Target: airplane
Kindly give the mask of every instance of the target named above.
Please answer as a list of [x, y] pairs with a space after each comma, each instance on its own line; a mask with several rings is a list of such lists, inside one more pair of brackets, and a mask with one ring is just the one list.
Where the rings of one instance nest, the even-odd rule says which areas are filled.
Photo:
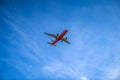
[[54, 38], [55, 38], [55, 40], [51, 42], [48, 42], [48, 44], [55, 46], [56, 46], [56, 43], [61, 40], [63, 43], [63, 41], [69, 44], [71, 43], [67, 40], [67, 36], [65, 39], [64, 36], [68, 31], [69, 30], [65, 30], [59, 35], [60, 34], [55, 34], [43, 33], [45, 34]]

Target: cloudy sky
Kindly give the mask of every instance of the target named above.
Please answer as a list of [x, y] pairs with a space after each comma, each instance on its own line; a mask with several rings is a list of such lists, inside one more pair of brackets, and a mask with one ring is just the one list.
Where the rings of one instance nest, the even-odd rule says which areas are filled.
[[[0, 80], [120, 80], [120, 0], [0, 0]], [[54, 40], [55, 39], [43, 34], [45, 32], [57, 34], [61, 32], [66, 29], [70, 31], [65, 35], [71, 43], [70, 45], [63, 42], [58, 42], [56, 47], [47, 44], [48, 41]]]

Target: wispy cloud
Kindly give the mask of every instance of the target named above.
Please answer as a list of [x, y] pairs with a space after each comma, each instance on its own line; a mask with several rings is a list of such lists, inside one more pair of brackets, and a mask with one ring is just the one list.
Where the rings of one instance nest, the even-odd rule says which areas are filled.
[[[39, 68], [42, 66], [43, 62], [47, 60], [47, 58], [44, 58], [43, 53], [45, 51], [41, 50], [41, 49], [38, 43], [36, 42], [38, 41], [36, 41], [31, 38], [30, 38], [28, 34], [24, 32], [25, 30], [20, 29], [20, 26], [18, 25], [16, 25], [16, 23], [5, 19], [4, 21], [10, 26], [11, 30], [13, 30], [14, 33], [11, 33], [12, 36], [5, 36], [9, 42], [13, 44], [14, 46], [13, 48], [9, 49], [9, 48], [6, 49], [10, 52], [15, 51], [17, 52], [11, 53], [10, 57], [6, 57], [5, 59], [1, 58], [1, 62], [2, 61], [6, 63], [14, 68], [15, 68], [23, 74], [26, 76], [24, 77], [31, 79], [31, 78], [35, 79], [33, 78], [37, 78], [41, 75], [38, 75], [42, 72], [41, 71]], [[15, 48], [15, 45], [17, 47]], [[18, 50], [14, 50], [16, 49], [17, 49]], [[42, 59], [42, 63], [41, 61]]]
[[[72, 11], [74, 11], [69, 14], [70, 18], [66, 19], [66, 23], [68, 20], [69, 27], [68, 38], [71, 42], [70, 46], [66, 44], [64, 46], [63, 42], [61, 46], [53, 47], [47, 47], [49, 46], [48, 44], [45, 48], [43, 45], [46, 44], [41, 41], [43, 34], [35, 33], [33, 33], [36, 32], [44, 32], [41, 27], [47, 27], [44, 29], [48, 30], [50, 29], [50, 30], [54, 29], [57, 33], [56, 28], [58, 29], [56, 26], [59, 25], [64, 26], [63, 21], [59, 21], [62, 19], [61, 18], [58, 20], [59, 17], [53, 17], [53, 13], [52, 16], [50, 16], [46, 15], [46, 19], [44, 16], [44, 20], [40, 23], [45, 26], [38, 25], [39, 21], [39, 19], [35, 17], [34, 22], [38, 22], [37, 24], [35, 23], [26, 22], [28, 21], [20, 18], [21, 17], [23, 18], [24, 16], [18, 16], [18, 18], [13, 18], [14, 15], [9, 15], [9, 18], [12, 18], [13, 20], [6, 19], [4, 20], [9, 26], [12, 29], [13, 33], [11, 33], [12, 37], [11, 39], [11, 36], [5, 36], [14, 46], [15, 47], [11, 48], [6, 49], [11, 52], [10, 56], [5, 59], [0, 59], [18, 70], [23, 74], [29, 79], [38, 79], [42, 76], [41, 75], [46, 77], [48, 76], [52, 78], [53, 79], [60, 79], [58, 78], [77, 80], [84, 80], [101, 79], [105, 80], [108, 79], [112, 79], [114, 80], [119, 79], [120, 73], [120, 68], [119, 70], [120, 64], [119, 65], [120, 58], [119, 49], [120, 45], [119, 42], [120, 38], [119, 34], [119, 23], [118, 25], [120, 15], [118, 14], [119, 12], [117, 6], [111, 7], [113, 6], [108, 5], [103, 7], [100, 5], [94, 5], [96, 6], [88, 7], [84, 7], [80, 8], [80, 7], [73, 9], [72, 7]], [[30, 25], [35, 26], [40, 26], [36, 28], [32, 27], [27, 27]], [[32, 33], [28, 33], [29, 31], [33, 31], [32, 29], [34, 29], [34, 32]], [[64, 29], [64, 27], [60, 27], [59, 29]], [[110, 26], [109, 23], [113, 23]], [[39, 38], [33, 38], [35, 37], [41, 37]], [[17, 51], [13, 53], [12, 52], [12, 51]], [[54, 28], [50, 28], [54, 26], [55, 25]], [[42, 45], [40, 43], [44, 43]], [[38, 28], [41, 30], [36, 29]], [[116, 24], [116, 26], [113, 25]], [[50, 19], [53, 18], [55, 19]]]
[[117, 66], [117, 65], [112, 67], [108, 67], [108, 69], [106, 69], [104, 74], [103, 79], [115, 80], [119, 80], [120, 78], [120, 67], [119, 69], [120, 66], [119, 65]]
[[[59, 51], [60, 51], [62, 56], [61, 60], [55, 59], [51, 62], [45, 65], [43, 68], [44, 71], [47, 75], [57, 77], [65, 77], [67, 76], [73, 78], [71, 79], [80, 80], [84, 79], [88, 80], [97, 79], [101, 79], [105, 80], [107, 79], [111, 79], [115, 80], [119, 78], [119, 68], [113, 70], [114, 67], [115, 69], [116, 67], [116, 63], [119, 67], [120, 66], [118, 61], [119, 61], [118, 55], [119, 51], [118, 46], [115, 45], [118, 45], [118, 40], [116, 43], [116, 40], [114, 42], [113, 38], [110, 36], [109, 35], [109, 31], [103, 32], [94, 33], [94, 31], [90, 30], [86, 30], [82, 28], [81, 29], [77, 28], [75, 30], [75, 28], [70, 31], [73, 33], [70, 33], [72, 38], [72, 42], [70, 46], [64, 50], [62, 50], [63, 48], [60, 49]], [[117, 37], [114, 39], [117, 39], [119, 38]], [[113, 68], [112, 68], [111, 68], [112, 65]], [[115, 55], [114, 53], [115, 50]], [[76, 37], [78, 38], [75, 38]]]
[[86, 77], [82, 75], [81, 75], [79, 71], [77, 71], [78, 69], [78, 65], [76, 68], [76, 64], [74, 67], [70, 65], [66, 64], [63, 62], [56, 61], [54, 62], [53, 62], [49, 64], [44, 66], [43, 69], [44, 73], [49, 76], [54, 76], [54, 78], [63, 78], [63, 79], [67, 77], [68, 78], [75, 80], [87, 80], [87, 77]]

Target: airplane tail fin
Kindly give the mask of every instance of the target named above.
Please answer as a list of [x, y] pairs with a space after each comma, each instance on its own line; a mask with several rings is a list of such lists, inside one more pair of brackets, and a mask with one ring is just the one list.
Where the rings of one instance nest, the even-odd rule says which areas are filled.
[[50, 42], [46, 42], [51, 45], [55, 46], [57, 45], [55, 45]]

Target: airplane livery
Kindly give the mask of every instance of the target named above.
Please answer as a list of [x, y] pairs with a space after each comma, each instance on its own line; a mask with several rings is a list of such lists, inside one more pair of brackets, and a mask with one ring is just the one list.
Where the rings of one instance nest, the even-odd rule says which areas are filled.
[[61, 40], [63, 43], [63, 41], [69, 44], [71, 43], [67, 40], [67, 36], [65, 39], [64, 36], [68, 31], [69, 30], [64, 30], [60, 35], [58, 34], [54, 34], [44, 33], [47, 35], [55, 38], [55, 40], [51, 42], [49, 42], [47, 43], [55, 46], [56, 46], [56, 43]]

